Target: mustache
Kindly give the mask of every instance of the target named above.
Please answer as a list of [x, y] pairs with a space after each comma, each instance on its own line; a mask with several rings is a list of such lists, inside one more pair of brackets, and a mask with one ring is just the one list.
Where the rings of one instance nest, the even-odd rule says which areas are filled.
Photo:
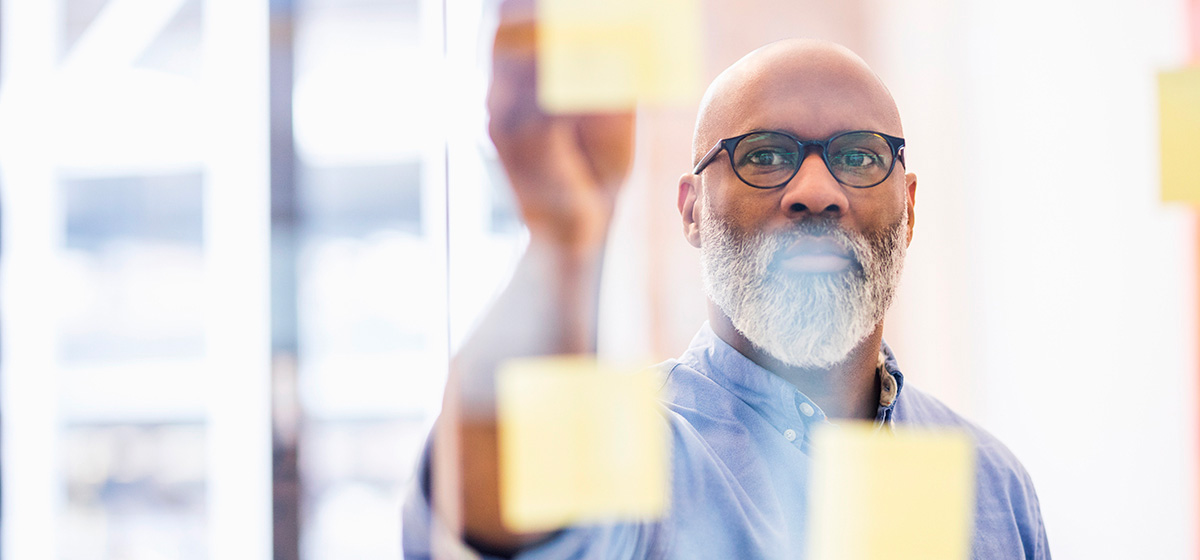
[[801, 221], [794, 222], [792, 227], [781, 232], [781, 235], [788, 236], [789, 239], [794, 239], [805, 236], [818, 237], [822, 237], [847, 238], [852, 236], [846, 229], [839, 225], [836, 219], [828, 217], [818, 217], [816, 218], [807, 218]]
[[785, 250], [795, 242], [806, 237], [826, 237], [834, 239], [847, 250], [855, 268], [861, 268], [864, 252], [870, 250], [868, 241], [863, 235], [852, 232], [839, 225], [836, 219], [825, 217], [817, 217], [795, 222], [793, 226], [785, 230], [771, 234], [769, 242], [773, 247], [773, 252], [777, 254]]

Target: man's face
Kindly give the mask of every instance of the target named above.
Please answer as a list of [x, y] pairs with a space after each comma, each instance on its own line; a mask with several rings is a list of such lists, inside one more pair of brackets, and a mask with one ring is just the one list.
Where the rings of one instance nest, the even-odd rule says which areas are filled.
[[[706, 292], [744, 337], [779, 361], [799, 367], [824, 368], [841, 361], [881, 323], [897, 284], [911, 230], [915, 178], [898, 162], [884, 183], [863, 189], [841, 185], [830, 173], [816, 150], [808, 151], [798, 172], [785, 186], [758, 190], [742, 182], [733, 172], [724, 153], [703, 172], [698, 204], [698, 243], [701, 247]], [[822, 139], [850, 130], [871, 130], [898, 136], [902, 135], [890, 99], [884, 100], [849, 72], [769, 72], [759, 79], [752, 74], [736, 92], [738, 102], [717, 119], [716, 136], [730, 137], [752, 131], [776, 130], [807, 140]]]

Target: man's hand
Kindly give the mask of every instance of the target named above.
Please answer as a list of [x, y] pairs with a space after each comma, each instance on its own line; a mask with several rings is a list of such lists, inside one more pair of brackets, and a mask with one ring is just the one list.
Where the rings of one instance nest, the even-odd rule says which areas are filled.
[[500, 364], [512, 358], [545, 355], [594, 353], [600, 276], [603, 251], [619, 188], [628, 175], [633, 153], [633, 114], [547, 115], [537, 104], [535, 21], [532, 0], [518, 0], [502, 5], [501, 23], [495, 39], [493, 77], [489, 92], [490, 132], [531, 235], [531, 244], [507, 288], [452, 360], [442, 417], [438, 421], [435, 450], [435, 505], [452, 528], [462, 528], [469, 541], [495, 551], [513, 551], [541, 539], [544, 535], [514, 534], [501, 522], [493, 377]]
[[489, 131], [511, 183], [523, 217], [535, 243], [545, 243], [570, 251], [596, 251], [603, 247], [620, 187], [627, 177], [632, 160], [634, 120], [633, 112], [580, 115], [548, 115], [538, 107], [534, 7], [531, 0], [519, 0], [504, 4], [494, 46], [493, 75], [488, 98], [490, 117]]

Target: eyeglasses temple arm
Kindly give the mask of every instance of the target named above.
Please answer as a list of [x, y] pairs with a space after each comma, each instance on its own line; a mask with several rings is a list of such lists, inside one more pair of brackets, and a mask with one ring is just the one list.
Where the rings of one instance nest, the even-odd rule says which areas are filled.
[[698, 164], [693, 168], [692, 174], [700, 174], [706, 166], [713, 160], [723, 147], [724, 141], [718, 141], [701, 159]]

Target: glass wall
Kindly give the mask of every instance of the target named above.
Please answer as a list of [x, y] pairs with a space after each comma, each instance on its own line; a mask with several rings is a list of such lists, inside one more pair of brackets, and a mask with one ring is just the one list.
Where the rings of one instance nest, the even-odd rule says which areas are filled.
[[[306, 559], [399, 557], [400, 501], [439, 404], [449, 343], [447, 242], [453, 237], [473, 252], [456, 278], [487, 271], [488, 283], [458, 303], [463, 330], [504, 278], [502, 262], [519, 251], [522, 234], [485, 139], [482, 103], [488, 69], [476, 52], [485, 5], [424, 0], [297, 0], [290, 2], [227, 0], [4, 0], [0, 2], [0, 194], [4, 307], [0, 313], [3, 434], [3, 555], [12, 558], [259, 558], [288, 549]], [[268, 314], [281, 273], [295, 286], [295, 316]], [[298, 482], [299, 519], [272, 519], [271, 507]], [[448, 175], [483, 220], [448, 212]], [[293, 217], [271, 212], [271, 190], [295, 201]], [[279, 335], [295, 337], [294, 355], [270, 354]], [[446, 138], [469, 127], [470, 142], [451, 145]], [[289, 143], [271, 139], [271, 129], [294, 131]], [[470, 114], [446, 109], [459, 102], [479, 108]], [[276, 106], [291, 106], [288, 115], [271, 114]], [[280, 485], [287, 467], [299, 475]]]
[[[498, 0], [0, 0], [0, 556], [11, 559], [262, 559], [289, 549], [306, 560], [399, 557], [401, 502], [440, 402], [447, 360], [506, 281], [528, 240], [486, 130], [485, 98]], [[1157, 531], [1152, 557], [1194, 556], [1197, 512], [1193, 215], [1157, 201], [1153, 72], [1185, 64], [1181, 3], [1163, 0], [1133, 11], [1113, 3], [1079, 16], [1071, 2], [795, 1], [705, 4], [704, 79], [768, 40], [801, 34], [837, 40], [863, 54], [889, 85], [904, 115], [909, 159], [921, 179], [916, 236], [886, 336], [905, 364], [906, 378], [997, 433], [1020, 456], [1038, 484], [1051, 541], [1059, 555], [1085, 557], [1150, 550], [1134, 537], [1095, 541], [1095, 530], [1115, 536]], [[601, 351], [647, 363], [678, 355], [705, 317], [696, 254], [678, 232], [675, 181], [689, 166], [694, 107], [644, 110], [639, 116], [637, 159], [614, 221], [602, 301]], [[1131, 139], [1113, 161], [1083, 169], [1011, 151], [1037, 131]], [[1103, 508], [1092, 507], [1097, 480], [1144, 480], [1146, 464], [1158, 465], [1154, 485], [1114, 489]], [[1063, 404], [1108, 406], [1098, 420], [1061, 421]], [[274, 517], [271, 505], [287, 493], [299, 504], [296, 519]], [[285, 220], [271, 210], [272, 193], [295, 202]], [[296, 313], [271, 315], [272, 298], [288, 298]], [[290, 355], [272, 346], [273, 335], [293, 338]], [[1103, 356], [1082, 356], [1070, 349], [1098, 347]], [[1130, 510], [1168, 512], [1163, 516], [1129, 517]], [[271, 291], [280, 277], [294, 292]]]
[[304, 558], [395, 558], [400, 556], [400, 501], [438, 404], [445, 367], [445, 209], [436, 203], [444, 198], [445, 135], [437, 120], [440, 113], [432, 73], [441, 57], [440, 5], [414, 0], [303, 0], [296, 3], [294, 114], [296, 151], [298, 392], [301, 415], [299, 466], [302, 489], [301, 553]]
[[3, 3], [3, 81], [0, 85], [0, 110], [4, 125], [0, 170], [3, 183], [3, 332], [4, 556], [18, 558], [207, 558], [211, 437], [208, 430], [207, 317], [205, 190], [210, 179], [206, 163], [202, 64], [204, 11], [200, 0], [179, 0], [138, 7], [129, 2], [82, 0], [23, 2]]

